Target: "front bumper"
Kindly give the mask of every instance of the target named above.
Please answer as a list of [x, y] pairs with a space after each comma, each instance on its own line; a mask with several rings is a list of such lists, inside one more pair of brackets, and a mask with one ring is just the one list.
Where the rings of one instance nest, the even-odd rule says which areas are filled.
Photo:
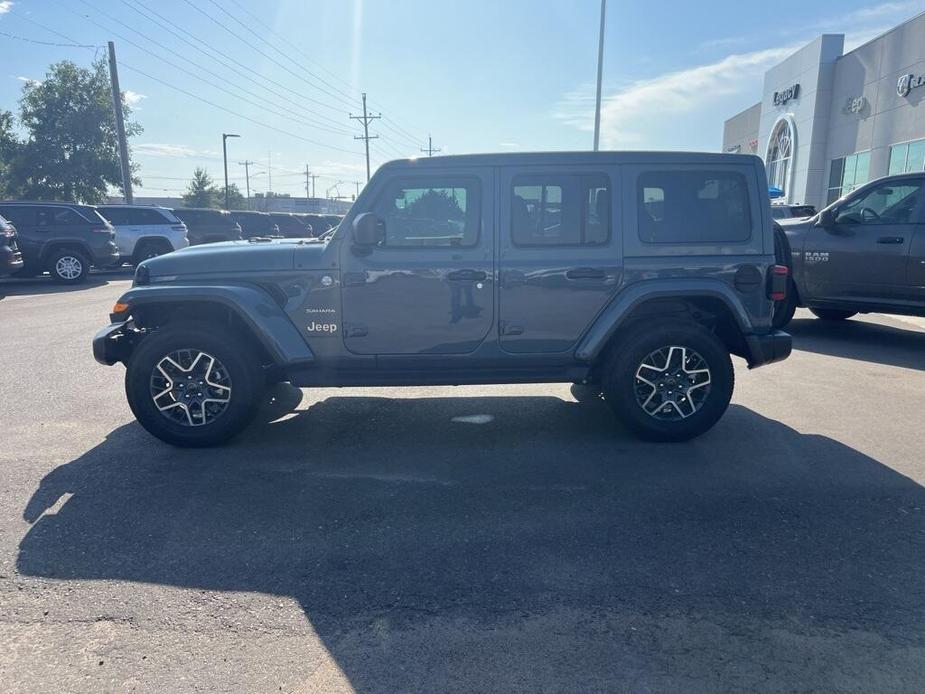
[[746, 340], [749, 348], [748, 367], [753, 368], [784, 360], [792, 353], [792, 339], [790, 334], [777, 330], [764, 335], [747, 335]]
[[92, 343], [93, 355], [97, 362], [108, 366], [127, 359], [131, 352], [134, 338], [131, 320], [113, 323], [99, 331], [95, 336]]

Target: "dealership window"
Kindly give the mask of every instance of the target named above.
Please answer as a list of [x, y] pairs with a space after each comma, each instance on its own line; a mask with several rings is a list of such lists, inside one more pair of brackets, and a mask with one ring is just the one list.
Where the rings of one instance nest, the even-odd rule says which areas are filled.
[[892, 146], [890, 152], [889, 175], [925, 170], [925, 139], [900, 144]]
[[745, 177], [739, 173], [723, 171], [650, 171], [639, 175], [637, 194], [637, 212], [639, 237], [645, 243], [716, 243], [745, 241], [751, 236], [751, 223], [748, 190]]
[[778, 188], [787, 195], [793, 152], [793, 134], [790, 124], [787, 120], [781, 120], [775, 127], [770, 140], [766, 159], [769, 186]]
[[870, 151], [856, 153], [845, 157], [831, 160], [827, 199], [826, 204], [829, 204], [863, 184], [869, 181]]

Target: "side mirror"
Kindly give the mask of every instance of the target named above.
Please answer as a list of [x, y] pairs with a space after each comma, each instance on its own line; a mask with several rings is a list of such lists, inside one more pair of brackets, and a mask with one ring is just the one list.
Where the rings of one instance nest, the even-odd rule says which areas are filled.
[[817, 225], [824, 228], [830, 228], [835, 226], [836, 214], [836, 208], [828, 208], [823, 210], [819, 214], [819, 218]]
[[373, 213], [362, 213], [353, 220], [352, 236], [354, 244], [365, 247], [369, 247], [376, 246], [384, 240], [385, 236], [385, 226], [384, 221]]

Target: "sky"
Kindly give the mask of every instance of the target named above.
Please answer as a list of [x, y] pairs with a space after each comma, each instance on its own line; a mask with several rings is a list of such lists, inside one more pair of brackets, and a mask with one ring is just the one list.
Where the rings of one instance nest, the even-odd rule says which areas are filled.
[[[244, 161], [250, 161], [251, 190], [305, 195], [305, 166], [314, 174], [316, 195], [351, 195], [366, 179], [361, 124], [348, 116], [361, 114], [360, 93], [366, 91], [371, 114], [383, 116], [370, 123], [372, 168], [399, 157], [421, 156], [429, 134], [442, 153], [591, 149], [600, 1], [545, 2], [541, 0], [151, 0], [0, 0], [0, 110], [16, 110], [24, 81], [42, 80], [49, 65], [65, 58], [84, 65], [104, 55], [107, 40], [116, 44], [121, 85], [144, 132], [132, 140], [133, 160], [141, 164], [139, 196], [181, 195], [195, 167], [203, 165], [218, 182], [222, 177], [222, 132], [241, 135], [228, 141], [229, 178], [245, 190]], [[670, 0], [654, 3], [609, 0], [605, 28], [602, 148], [720, 151], [723, 121], [760, 100], [764, 71], [821, 33], [845, 33], [848, 50], [925, 10], [925, 0], [813, 0], [683, 2]]]

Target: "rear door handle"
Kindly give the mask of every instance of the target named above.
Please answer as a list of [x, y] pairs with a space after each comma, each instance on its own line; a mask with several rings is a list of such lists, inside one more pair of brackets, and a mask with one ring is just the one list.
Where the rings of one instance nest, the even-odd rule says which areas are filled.
[[453, 281], [484, 281], [487, 277], [487, 273], [484, 271], [480, 271], [469, 269], [463, 269], [448, 273], [447, 279]]
[[566, 271], [566, 277], [569, 279], [604, 279], [606, 275], [605, 271], [597, 268], [583, 267]]
[[877, 239], [877, 244], [900, 244], [904, 243], [904, 237], [892, 236], [885, 236]]

